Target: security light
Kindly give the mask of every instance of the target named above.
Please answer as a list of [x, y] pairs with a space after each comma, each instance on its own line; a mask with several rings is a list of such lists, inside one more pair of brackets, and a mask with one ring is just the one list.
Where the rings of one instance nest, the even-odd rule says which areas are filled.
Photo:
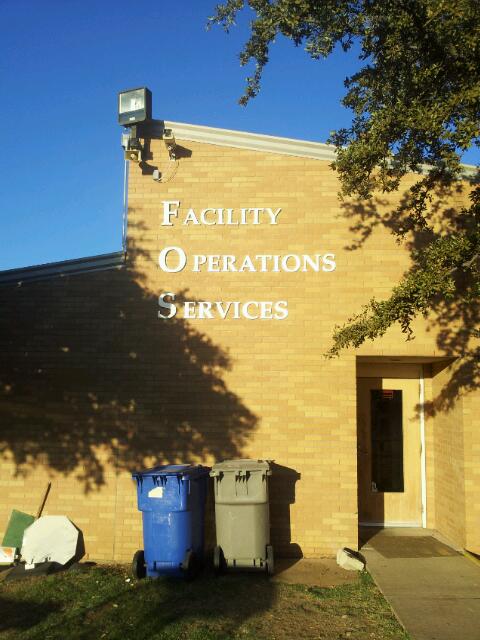
[[152, 95], [150, 90], [144, 87], [124, 91], [119, 93], [119, 101], [118, 118], [120, 124], [128, 127], [139, 123], [151, 120], [152, 112]]
[[142, 145], [140, 138], [145, 138], [145, 131], [142, 132], [142, 124], [150, 122], [152, 115], [152, 95], [149, 89], [145, 87], [141, 87], [120, 92], [118, 95], [118, 117], [119, 123], [125, 127], [122, 137], [122, 145], [125, 151], [125, 159], [140, 163], [142, 162], [142, 155], [144, 151], [144, 145]]
[[174, 135], [172, 129], [165, 129], [163, 135], [163, 139], [167, 149], [169, 156], [171, 160], [176, 160], [176, 143]]

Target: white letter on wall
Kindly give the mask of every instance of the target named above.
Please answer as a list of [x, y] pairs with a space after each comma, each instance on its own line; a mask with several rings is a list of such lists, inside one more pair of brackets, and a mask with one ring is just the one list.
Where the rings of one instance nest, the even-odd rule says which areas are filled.
[[175, 316], [177, 312], [177, 308], [176, 308], [175, 304], [171, 303], [165, 301], [165, 297], [170, 297], [175, 301], [175, 296], [172, 292], [168, 292], [160, 295], [158, 299], [158, 303], [161, 308], [169, 311], [169, 315], [164, 315], [159, 309], [158, 313], [158, 317], [164, 319], [169, 319]]
[[[185, 252], [181, 248], [177, 247], [167, 247], [160, 252], [158, 261], [161, 269], [166, 272], [171, 273], [175, 273], [181, 271], [185, 266], [187, 262], [187, 258]], [[167, 255], [172, 251], [177, 252], [179, 259], [178, 265], [174, 268], [169, 268], [167, 265]]]
[[323, 264], [322, 270], [325, 272], [330, 272], [336, 270], [335, 254], [334, 254], [329, 253], [324, 255], [323, 260], [324, 266]]
[[[173, 226], [172, 222], [169, 221], [172, 216], [178, 217], [178, 208], [180, 204], [180, 201], [162, 201], [163, 205], [163, 221], [161, 226]], [[172, 212], [170, 209], [170, 205], [176, 205], [177, 209], [176, 207]]]

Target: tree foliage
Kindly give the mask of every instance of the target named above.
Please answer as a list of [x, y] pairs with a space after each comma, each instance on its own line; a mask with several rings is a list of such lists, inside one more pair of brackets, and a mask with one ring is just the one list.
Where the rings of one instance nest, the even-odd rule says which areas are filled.
[[[479, 321], [478, 302], [480, 291], [480, 189], [471, 170], [471, 205], [456, 211], [440, 229], [434, 216], [439, 195], [454, 192], [465, 173], [460, 161], [462, 153], [473, 145], [480, 146], [480, 1], [472, 0], [227, 0], [218, 6], [210, 22], [231, 29], [240, 10], [253, 10], [250, 35], [240, 55], [241, 64], [255, 63], [255, 73], [247, 79], [245, 92], [240, 101], [244, 105], [259, 92], [262, 72], [269, 59], [270, 48], [279, 34], [304, 47], [312, 58], [328, 57], [338, 45], [346, 51], [354, 45], [360, 47], [359, 70], [345, 81], [346, 92], [342, 102], [352, 111], [352, 125], [334, 132], [329, 141], [336, 146], [337, 158], [333, 164], [341, 181], [341, 198], [354, 197], [371, 204], [379, 194], [398, 190], [406, 173], [418, 172], [418, 180], [410, 187], [398, 208], [382, 219], [400, 241], [412, 247], [412, 265], [386, 301], [371, 300], [360, 313], [335, 330], [330, 356], [337, 355], [341, 349], [381, 336], [392, 324], [399, 323], [409, 338], [412, 334], [411, 323], [415, 316], [435, 312], [437, 317], [463, 323], [457, 342], [442, 334], [452, 355], [468, 355], [478, 363], [478, 346], [472, 351], [471, 338], [478, 335]], [[376, 219], [365, 222], [373, 225], [379, 223]]]

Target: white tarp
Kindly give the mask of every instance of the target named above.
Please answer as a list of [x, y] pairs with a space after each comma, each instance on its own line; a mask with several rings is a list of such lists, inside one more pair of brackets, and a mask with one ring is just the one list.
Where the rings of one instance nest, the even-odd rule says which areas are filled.
[[79, 535], [79, 531], [66, 516], [55, 516], [47, 515], [40, 518], [34, 522], [25, 530], [23, 540], [21, 551], [22, 558], [26, 563], [27, 566], [47, 561], [56, 562], [63, 565], [75, 557]]

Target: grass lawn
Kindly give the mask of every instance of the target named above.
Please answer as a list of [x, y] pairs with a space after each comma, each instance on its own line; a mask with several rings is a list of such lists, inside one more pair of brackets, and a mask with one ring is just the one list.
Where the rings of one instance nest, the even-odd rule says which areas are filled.
[[408, 638], [399, 625], [389, 607], [367, 573], [362, 574], [356, 583], [331, 589], [322, 589], [271, 582], [261, 574], [232, 574], [216, 578], [207, 574], [191, 582], [149, 579], [138, 582], [131, 580], [126, 566], [77, 569], [46, 577], [33, 577], [19, 582], [3, 582], [0, 586], [0, 639], [107, 639], [224, 640], [241, 638], [247, 640], [278, 639], [301, 639], [404, 640]]

